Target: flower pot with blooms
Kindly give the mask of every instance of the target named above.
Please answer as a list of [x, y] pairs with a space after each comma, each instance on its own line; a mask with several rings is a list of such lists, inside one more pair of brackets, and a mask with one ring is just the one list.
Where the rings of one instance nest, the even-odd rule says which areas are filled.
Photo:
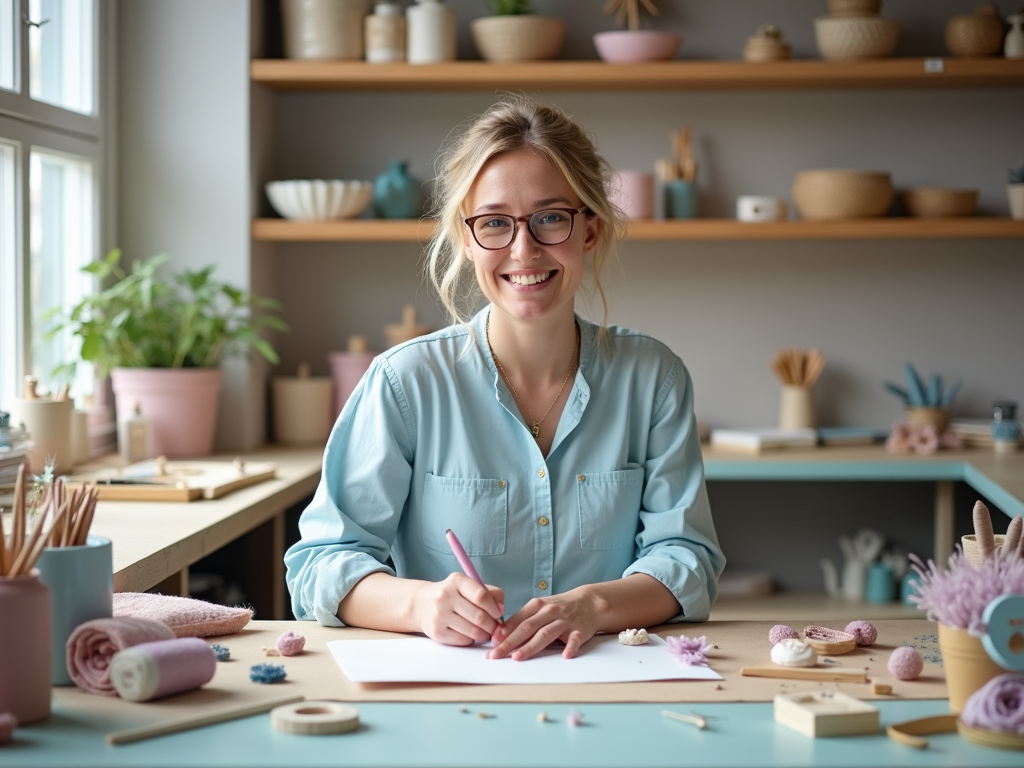
[[565, 36], [565, 21], [559, 18], [534, 15], [531, 0], [487, 0], [493, 15], [475, 19], [470, 22], [471, 33], [476, 49], [483, 59], [494, 62], [548, 60], [557, 58]]
[[666, 61], [674, 58], [682, 42], [682, 36], [671, 32], [641, 29], [641, 7], [654, 17], [660, 13], [653, 0], [609, 0], [603, 9], [606, 15], [617, 14], [617, 25], [621, 27], [628, 24], [628, 29], [602, 32], [595, 34], [593, 38], [595, 47], [601, 59], [611, 63], [624, 63], [654, 61]]
[[[127, 270], [119, 265], [121, 252], [117, 250], [82, 269], [107, 286], [86, 297], [65, 313], [58, 310], [47, 317], [56, 324], [48, 331], [52, 335], [68, 330], [80, 343], [77, 357], [94, 365], [97, 376], [111, 375], [119, 422], [129, 418], [137, 402], [142, 415], [152, 420], [154, 453], [172, 457], [203, 456], [212, 452], [222, 375], [220, 364], [227, 357], [245, 355], [253, 349], [273, 364], [279, 359], [271, 344], [259, 334], [263, 328], [286, 332], [288, 326], [274, 314], [282, 309], [276, 300], [257, 297], [212, 278], [213, 266], [197, 271], [184, 271], [165, 281], [157, 272], [169, 259], [163, 255], [136, 262]], [[68, 375], [77, 363], [69, 361], [58, 368], [57, 375]]]
[[911, 364], [907, 363], [905, 367], [907, 384], [905, 388], [888, 381], [884, 383], [885, 388], [902, 400], [905, 408], [906, 421], [895, 424], [886, 444], [887, 450], [893, 453], [907, 453], [914, 452], [924, 454], [934, 453], [940, 448], [955, 448], [960, 446], [960, 441], [953, 432], [948, 429], [950, 406], [963, 382], [959, 381], [944, 389], [943, 380], [940, 375], [932, 374], [926, 384]]

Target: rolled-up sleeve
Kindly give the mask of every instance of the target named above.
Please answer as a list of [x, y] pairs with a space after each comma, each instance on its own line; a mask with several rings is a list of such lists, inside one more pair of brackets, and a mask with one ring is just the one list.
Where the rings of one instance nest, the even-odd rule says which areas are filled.
[[357, 582], [373, 572], [395, 573], [387, 562], [409, 493], [416, 434], [410, 411], [394, 372], [383, 357], [377, 357], [346, 404], [332, 430], [325, 452], [321, 480], [312, 501], [302, 514], [299, 524], [301, 539], [285, 552], [286, 577], [295, 617], [301, 620], [314, 620], [326, 626], [343, 626], [337, 615], [339, 605]]
[[669, 621], [706, 621], [717, 595], [717, 579], [725, 567], [725, 559], [718, 543], [705, 485], [703, 461], [693, 410], [692, 383], [684, 365], [678, 359], [660, 389], [654, 406], [645, 465], [644, 488], [640, 513], [641, 529], [637, 536], [638, 558], [623, 574], [643, 573], [657, 579], [671, 591], [681, 606], [682, 612]]

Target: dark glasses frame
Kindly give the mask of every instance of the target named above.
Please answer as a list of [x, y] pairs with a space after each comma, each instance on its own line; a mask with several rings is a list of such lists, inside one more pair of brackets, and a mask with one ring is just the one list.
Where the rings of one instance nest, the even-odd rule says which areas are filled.
[[[571, 236], [574, 228], [575, 216], [584, 213], [591, 215], [587, 205], [577, 209], [554, 207], [543, 208], [526, 216], [515, 217], [507, 214], [486, 213], [464, 219], [464, 223], [469, 227], [475, 241], [482, 249], [492, 251], [504, 249], [512, 245], [518, 232], [518, 222], [525, 222], [527, 231], [537, 244], [550, 246], [558, 245], [567, 241]], [[549, 211], [559, 211], [570, 215], [570, 223], [569, 230], [565, 238], [557, 242], [544, 242], [540, 240], [530, 225], [530, 220], [537, 215]], [[489, 218], [502, 218], [512, 221], [512, 234], [507, 244], [496, 248], [483, 245], [478, 238], [474, 225], [478, 219]]]

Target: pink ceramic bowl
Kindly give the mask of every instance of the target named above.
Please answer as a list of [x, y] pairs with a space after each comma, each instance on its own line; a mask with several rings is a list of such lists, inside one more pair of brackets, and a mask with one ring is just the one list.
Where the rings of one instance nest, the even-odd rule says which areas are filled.
[[593, 37], [594, 45], [601, 59], [613, 63], [626, 63], [670, 60], [674, 58], [682, 42], [682, 37], [674, 33], [651, 30], [618, 30], [596, 33]]

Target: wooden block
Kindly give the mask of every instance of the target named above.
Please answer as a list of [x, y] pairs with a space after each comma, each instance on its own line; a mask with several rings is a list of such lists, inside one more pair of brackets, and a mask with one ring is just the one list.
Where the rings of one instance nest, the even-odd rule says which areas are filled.
[[810, 738], [879, 733], [879, 709], [838, 691], [815, 691], [776, 695], [774, 699], [774, 720]]
[[892, 695], [892, 686], [887, 684], [875, 683], [872, 686], [872, 693], [876, 695]]
[[744, 666], [740, 671], [742, 676], [746, 676], [819, 681], [838, 682], [867, 683], [867, 677], [866, 670], [840, 667], [784, 667], [776, 665]]

